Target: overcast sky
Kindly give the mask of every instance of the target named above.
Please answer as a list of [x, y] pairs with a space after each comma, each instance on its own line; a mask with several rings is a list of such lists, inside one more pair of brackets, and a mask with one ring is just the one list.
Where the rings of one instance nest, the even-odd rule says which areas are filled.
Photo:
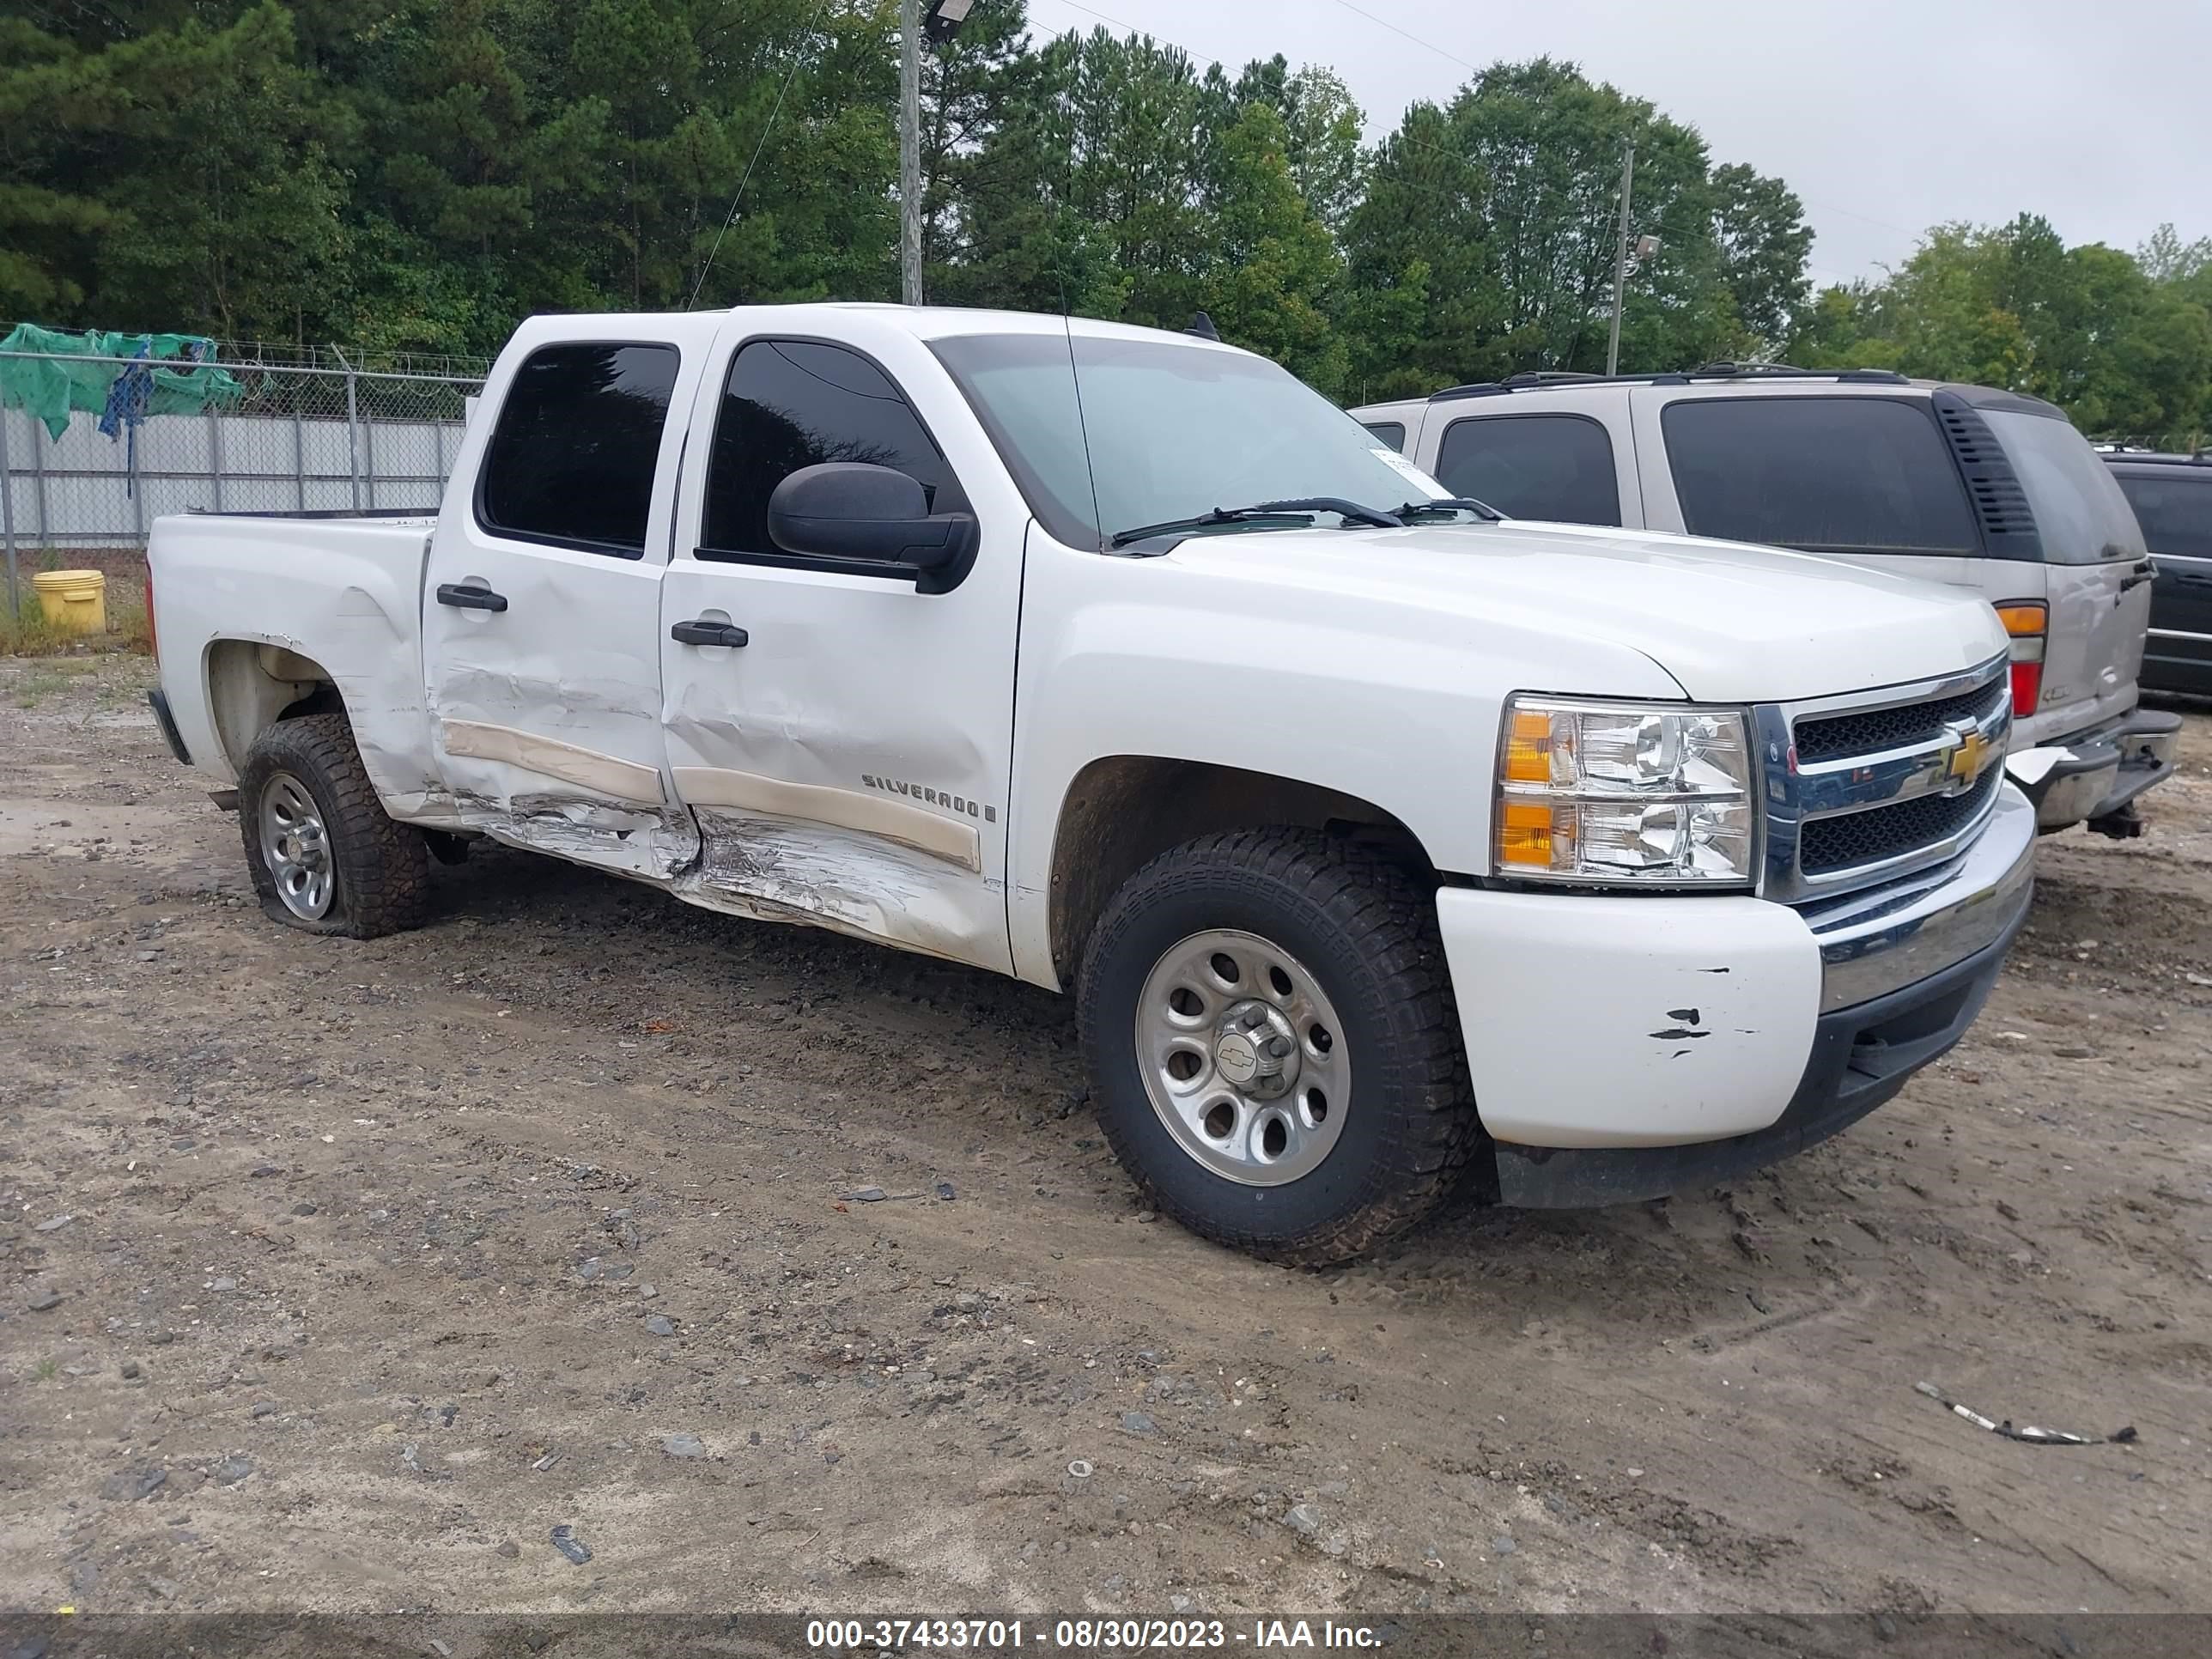
[[2187, 240], [2212, 233], [2212, 0], [2160, 0], [2112, 11], [2075, 0], [1029, 0], [1035, 33], [1126, 25], [1234, 67], [1271, 53], [1334, 65], [1368, 113], [1370, 137], [1388, 131], [1412, 100], [1446, 100], [1479, 64], [1547, 54], [1568, 59], [1702, 132], [1717, 162], [1743, 162], [1794, 187], [1818, 236], [1811, 263], [1816, 283], [1844, 280], [1903, 260], [1927, 226], [1948, 220], [2006, 221], [2022, 210], [2044, 213], [2069, 243], [2101, 241], [2130, 250], [2170, 219]]

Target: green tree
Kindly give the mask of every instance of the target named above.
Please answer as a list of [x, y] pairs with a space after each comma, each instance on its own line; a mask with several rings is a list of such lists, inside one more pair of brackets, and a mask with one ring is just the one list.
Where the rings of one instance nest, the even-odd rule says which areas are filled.
[[1289, 157], [1289, 137], [1281, 115], [1267, 102], [1249, 103], [1223, 140], [1212, 206], [1208, 264], [1199, 283], [1198, 298], [1225, 338], [1273, 357], [1327, 392], [1340, 392], [1349, 373], [1348, 352], [1332, 325], [1330, 313], [1342, 266], [1328, 230], [1298, 191]]
[[2025, 213], [2004, 226], [1945, 225], [1932, 229], [1910, 258], [1882, 282], [1828, 289], [1802, 315], [1791, 356], [1815, 367], [1881, 366], [1918, 376], [1988, 385], [2030, 393], [2056, 403], [2091, 432], [2148, 434], [2201, 427], [2212, 367], [2212, 314], [2190, 288], [2203, 269], [2173, 237], [2152, 256], [2158, 279], [2135, 257], [2096, 243], [2068, 248], [2047, 221]]
[[1698, 135], [1610, 85], [1593, 83], [1572, 65], [1546, 58], [1483, 70], [1445, 107], [1417, 104], [1377, 149], [1364, 198], [1346, 228], [1354, 290], [1398, 287], [1416, 262], [1429, 270], [1417, 362], [1389, 368], [1363, 353], [1363, 375], [1382, 374], [1402, 387], [1534, 369], [1602, 368], [1608, 331], [1623, 149], [1637, 149], [1632, 236], [1657, 235], [1660, 252], [1635, 268], [1622, 320], [1625, 366], [1674, 368], [1721, 356], [1753, 355], [1782, 331], [1801, 289], [1808, 238], [1796, 200], [1780, 183], [1738, 167], [1714, 172]]

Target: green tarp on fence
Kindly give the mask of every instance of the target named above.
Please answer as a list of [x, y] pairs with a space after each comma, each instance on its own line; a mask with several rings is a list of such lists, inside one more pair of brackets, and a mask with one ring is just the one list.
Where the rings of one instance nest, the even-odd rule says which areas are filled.
[[[23, 324], [0, 337], [0, 407], [27, 409], [58, 441], [67, 428], [73, 410], [105, 415], [132, 360], [144, 360], [144, 386], [134, 388], [129, 408], [121, 412], [130, 425], [148, 414], [195, 414], [240, 401], [245, 388], [222, 368], [197, 360], [214, 356], [215, 342], [202, 337], [177, 334], [125, 334], [100, 331], [67, 332]], [[112, 368], [103, 362], [70, 361], [88, 357], [117, 360]], [[7, 353], [52, 354], [33, 356], [9, 356]]]

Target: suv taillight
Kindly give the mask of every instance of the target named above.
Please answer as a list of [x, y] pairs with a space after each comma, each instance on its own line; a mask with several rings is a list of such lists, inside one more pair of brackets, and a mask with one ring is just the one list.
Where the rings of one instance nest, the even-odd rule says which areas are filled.
[[2033, 715], [2039, 703], [2047, 629], [2047, 607], [2043, 602], [2024, 601], [1998, 605], [1995, 607], [2010, 640], [2010, 676], [2014, 716], [2019, 720]]

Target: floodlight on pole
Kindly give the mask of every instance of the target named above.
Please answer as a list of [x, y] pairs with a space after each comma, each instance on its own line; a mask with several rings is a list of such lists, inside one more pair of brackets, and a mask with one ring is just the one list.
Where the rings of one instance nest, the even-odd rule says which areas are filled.
[[972, 12], [974, 0], [901, 0], [900, 166], [902, 298], [907, 305], [922, 303], [921, 182], [920, 142], [920, 52], [923, 39], [938, 45], [950, 40]]

